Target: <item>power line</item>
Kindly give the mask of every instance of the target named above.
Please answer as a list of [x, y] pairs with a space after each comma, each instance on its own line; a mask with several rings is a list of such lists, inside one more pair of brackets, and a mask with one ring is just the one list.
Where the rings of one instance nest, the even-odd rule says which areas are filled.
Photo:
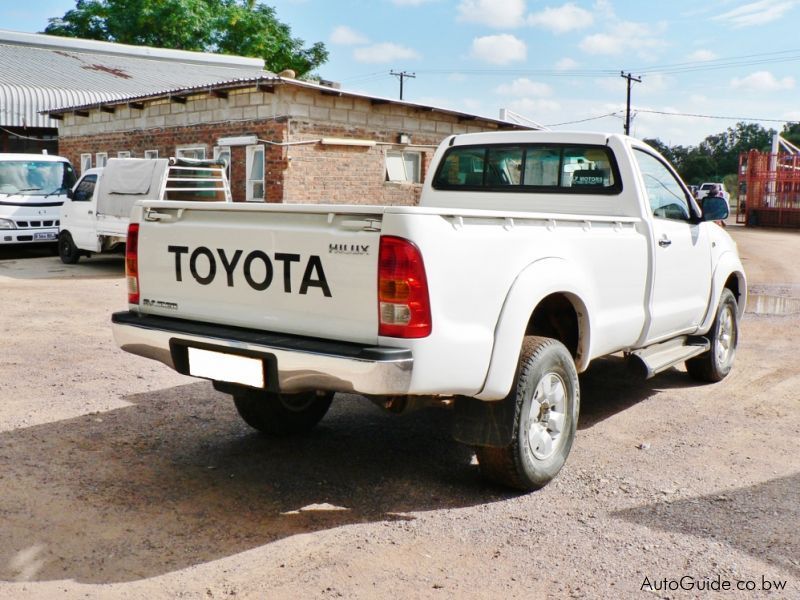
[[622, 111], [614, 111], [614, 112], [592, 117], [571, 121], [546, 125], [546, 127], [555, 127], [565, 125], [581, 123], [604, 118], [615, 116]]
[[637, 112], [674, 116], [681, 116], [712, 119], [746, 121], [757, 121], [783, 123], [793, 123], [798, 122], [797, 120], [785, 119], [763, 118], [740, 117], [730, 116], [709, 115], [688, 113], [682, 113], [663, 111], [641, 109], [637, 109]]

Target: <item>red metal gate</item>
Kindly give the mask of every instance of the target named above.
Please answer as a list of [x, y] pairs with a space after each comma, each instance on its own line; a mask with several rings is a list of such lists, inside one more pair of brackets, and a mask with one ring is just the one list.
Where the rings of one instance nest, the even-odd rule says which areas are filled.
[[800, 229], [800, 155], [784, 153], [772, 154], [752, 150], [739, 156], [739, 192], [736, 208], [736, 222], [752, 226], [791, 227]]

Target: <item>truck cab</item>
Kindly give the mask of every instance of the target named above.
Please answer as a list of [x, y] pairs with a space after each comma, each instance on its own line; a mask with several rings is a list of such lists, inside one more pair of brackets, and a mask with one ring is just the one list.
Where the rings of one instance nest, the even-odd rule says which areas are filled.
[[53, 242], [57, 241], [59, 221], [59, 210], [76, 178], [73, 167], [65, 157], [34, 154], [0, 154], [0, 244], [19, 244]]

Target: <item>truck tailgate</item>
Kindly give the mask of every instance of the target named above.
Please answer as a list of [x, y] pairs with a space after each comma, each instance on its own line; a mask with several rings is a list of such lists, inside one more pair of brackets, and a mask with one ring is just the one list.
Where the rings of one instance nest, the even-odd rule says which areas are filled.
[[237, 326], [260, 330], [371, 344], [376, 343], [378, 330], [377, 273], [381, 211], [336, 209], [329, 212], [309, 207], [230, 204], [218, 206], [159, 202], [145, 204], [140, 222], [138, 260], [141, 313]]

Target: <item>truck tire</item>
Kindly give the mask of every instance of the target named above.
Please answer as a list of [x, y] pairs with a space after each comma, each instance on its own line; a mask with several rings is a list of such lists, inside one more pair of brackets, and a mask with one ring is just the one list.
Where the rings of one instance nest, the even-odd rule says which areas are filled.
[[69, 232], [67, 231], [63, 231], [59, 233], [58, 242], [58, 253], [61, 260], [64, 264], [76, 264], [81, 256], [81, 252], [75, 245]]
[[268, 392], [256, 392], [233, 395], [234, 403], [239, 414], [246, 423], [255, 429], [264, 433], [276, 435], [288, 435], [309, 432], [326, 415], [333, 398], [333, 392], [312, 392], [293, 394], [283, 394]]
[[738, 342], [738, 307], [735, 297], [729, 288], [725, 288], [722, 292], [714, 322], [708, 336], [710, 343], [710, 350], [685, 362], [688, 373], [695, 379], [705, 382], [719, 382], [727, 376], [733, 366]]
[[505, 447], [477, 447], [476, 452], [482, 475], [493, 481], [525, 492], [541, 488], [556, 476], [564, 464], [570, 451], [575, 435], [579, 411], [579, 382], [574, 360], [564, 345], [555, 339], [530, 336], [524, 340], [514, 385], [506, 401], [513, 401], [515, 406], [513, 433], [511, 443]]

